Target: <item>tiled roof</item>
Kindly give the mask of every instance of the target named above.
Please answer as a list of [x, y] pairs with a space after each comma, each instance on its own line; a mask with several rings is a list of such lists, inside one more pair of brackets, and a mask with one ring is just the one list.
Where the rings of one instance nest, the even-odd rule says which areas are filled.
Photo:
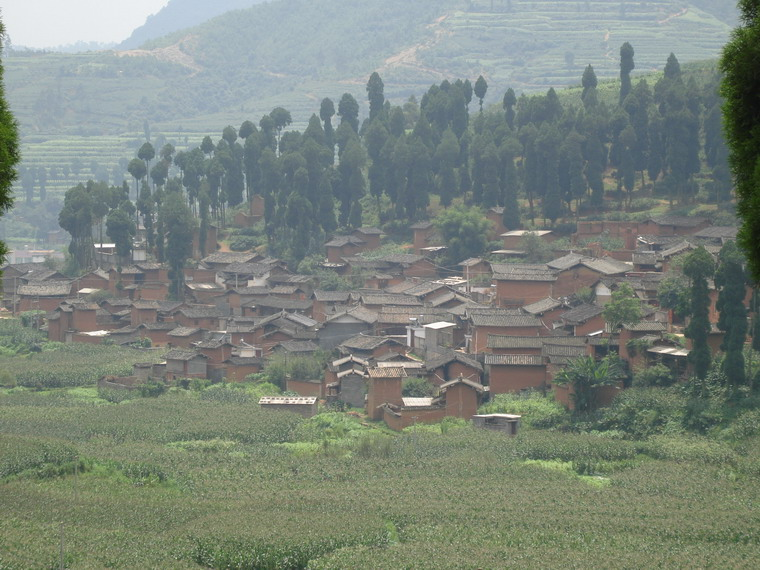
[[72, 284], [70, 281], [33, 281], [19, 286], [17, 291], [18, 295], [47, 297], [66, 296], [71, 294]]
[[666, 330], [666, 326], [664, 323], [656, 321], [641, 321], [635, 324], [623, 325], [624, 329], [634, 332], [663, 332]]
[[347, 291], [336, 291], [314, 290], [313, 295], [315, 300], [321, 302], [346, 303], [348, 302], [351, 296], [351, 292]]
[[196, 307], [186, 307], [180, 308], [178, 312], [186, 317], [195, 319], [200, 318], [217, 318], [225, 316], [216, 306], [206, 306], [200, 307], [194, 306]]
[[361, 233], [365, 235], [381, 235], [385, 232], [377, 228], [373, 227], [361, 227], [353, 231]]
[[370, 378], [402, 378], [407, 376], [405, 369], [401, 366], [395, 366], [393, 367], [371, 368], [367, 368], [367, 373]]
[[142, 323], [138, 326], [147, 330], [152, 331], [167, 331], [171, 332], [177, 328], [177, 323], [171, 322], [153, 322], [149, 323]]
[[292, 340], [279, 343], [278, 347], [280, 347], [287, 352], [294, 353], [313, 353], [319, 349], [318, 345], [310, 340], [303, 341]]
[[386, 336], [375, 336], [359, 334], [344, 341], [339, 345], [339, 348], [351, 350], [373, 350], [389, 342], [396, 344], [402, 344], [397, 341]]
[[415, 254], [406, 254], [398, 253], [384, 256], [380, 259], [383, 261], [394, 264], [410, 265], [417, 262], [425, 259], [424, 256]]
[[355, 306], [343, 312], [336, 313], [328, 318], [326, 322], [334, 322], [346, 316], [350, 316], [364, 323], [371, 324], [377, 322], [378, 317], [378, 313], [361, 306]]
[[574, 253], [569, 253], [561, 257], [548, 262], [547, 265], [552, 268], [559, 270], [565, 270], [570, 268], [578, 264], [583, 260], [587, 258], [582, 255]]
[[604, 258], [588, 258], [581, 261], [583, 265], [593, 270], [606, 275], [612, 275], [621, 274], [631, 270], [633, 268], [630, 264], [616, 260], [610, 257], [606, 257]]
[[249, 286], [245, 287], [237, 287], [230, 290], [229, 292], [233, 292], [238, 294], [242, 296], [266, 296], [270, 294], [270, 290], [269, 287], [263, 286]]
[[366, 243], [365, 241], [355, 236], [350, 235], [348, 236], [336, 236], [331, 240], [325, 243], [325, 247], [342, 247], [346, 245], [362, 245]]
[[186, 327], [176, 327], [169, 332], [167, 336], [178, 337], [188, 337], [201, 331], [202, 329], [198, 328]]
[[404, 291], [404, 295], [416, 296], [414, 297], [424, 296], [436, 291], [446, 288], [446, 285], [438, 283], [432, 281], [428, 281], [414, 286]]
[[377, 293], [361, 294], [360, 300], [363, 305], [394, 305], [409, 306], [414, 305], [421, 306], [423, 303], [415, 297], [401, 294]]
[[488, 334], [486, 347], [492, 349], [537, 349], [542, 347], [545, 337], [535, 336], [524, 336], [496, 335]]
[[257, 262], [231, 262], [222, 269], [222, 273], [237, 275], [248, 275], [259, 276], [267, 274], [272, 268], [272, 264]]
[[556, 309], [562, 306], [563, 303], [551, 297], [548, 297], [544, 299], [524, 306], [521, 308], [526, 312], [533, 315], [538, 315], [548, 311]]
[[243, 263], [247, 262], [258, 257], [258, 254], [247, 252], [216, 252], [202, 259], [202, 262], [208, 264], [220, 264]]
[[693, 234], [695, 237], [705, 239], [736, 239], [738, 228], [734, 226], [710, 226], [699, 231]]
[[666, 249], [660, 252], [661, 258], [665, 258], [680, 254], [686, 251], [692, 250], [696, 248], [693, 244], [685, 240], [683, 240], [676, 244], [672, 245]]
[[659, 225], [670, 225], [682, 227], [695, 227], [707, 221], [707, 219], [702, 217], [679, 216], [675, 215], [663, 215], [651, 217], [650, 220]]
[[283, 310], [308, 310], [312, 305], [312, 300], [301, 300], [272, 296], [268, 296], [258, 299], [256, 299], [245, 304], [246, 307], [253, 307], [258, 306]]
[[600, 315], [604, 310], [604, 308], [600, 306], [591, 304], [582, 304], [560, 315], [560, 318], [570, 324], [578, 324], [583, 323], [596, 316]]
[[541, 320], [532, 315], [522, 314], [506, 314], [498, 312], [490, 313], [478, 312], [470, 315], [470, 319], [473, 326], [500, 327], [537, 327], [541, 326]]
[[543, 264], [492, 264], [493, 278], [497, 280], [530, 281], [556, 281], [557, 277], [557, 271]]
[[521, 354], [515, 355], [491, 354], [485, 353], [485, 365], [498, 366], [540, 366], [544, 365], [544, 357], [539, 355], [523, 355]]
[[167, 360], [178, 360], [187, 361], [191, 360], [197, 356], [204, 358], [208, 358], [206, 356], [193, 350], [173, 349], [166, 353], [164, 358]]
[[429, 370], [434, 370], [451, 362], [456, 361], [473, 368], [481, 372], [483, 371], [482, 365], [475, 359], [465, 354], [454, 351], [434, 356], [425, 362], [425, 367]]
[[205, 349], [216, 349], [220, 348], [225, 345], [229, 346], [231, 343], [225, 341], [221, 339], [207, 339], [209, 340], [204, 340], [193, 343], [196, 348]]

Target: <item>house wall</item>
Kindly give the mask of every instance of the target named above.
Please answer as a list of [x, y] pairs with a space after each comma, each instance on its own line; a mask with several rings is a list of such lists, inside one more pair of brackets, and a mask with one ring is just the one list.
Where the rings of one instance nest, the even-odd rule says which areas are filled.
[[446, 415], [466, 419], [477, 413], [478, 403], [478, 395], [477, 391], [463, 383], [459, 383], [449, 387], [445, 392], [446, 410]]
[[602, 315], [598, 315], [581, 324], [574, 327], [575, 336], [585, 336], [591, 333], [596, 332], [605, 328], [605, 321]]
[[481, 375], [479, 371], [458, 361], [454, 361], [445, 366], [444, 365], [429, 372], [428, 378], [433, 384], [438, 385], [457, 378], [461, 376], [469, 380], [480, 383], [482, 382]]
[[486, 352], [488, 334], [496, 335], [515, 336], [539, 336], [540, 326], [528, 327], [489, 327], [481, 326], [472, 328], [472, 335], [471, 348], [470, 353], [477, 353]]
[[396, 413], [392, 412], [386, 408], [382, 408], [382, 414], [380, 418], [387, 424], [389, 428], [395, 431], [400, 431], [407, 427], [417, 424], [437, 423], [444, 419], [448, 414], [446, 408], [440, 408], [408, 410], [402, 410]]
[[492, 396], [496, 394], [515, 392], [528, 388], [540, 388], [544, 386], [546, 381], [546, 366], [510, 365], [491, 365], [488, 372], [489, 380], [490, 392]]
[[500, 279], [496, 281], [496, 302], [499, 307], [516, 308], [539, 301], [548, 297], [552, 296], [553, 282], [549, 281], [526, 281], [504, 280]]
[[556, 281], [553, 286], [553, 297], [556, 298], [570, 295], [585, 287], [591, 287], [600, 279], [600, 274], [583, 265], [577, 265], [565, 271], [560, 272]]
[[226, 377], [228, 381], [241, 382], [245, 381], [246, 376], [261, 372], [262, 367], [260, 364], [242, 365], [234, 365], [230, 363], [227, 363], [226, 370]]
[[361, 408], [365, 406], [366, 402], [365, 396], [367, 393], [367, 380], [361, 376], [354, 374], [349, 374], [341, 379], [340, 384], [339, 400], [353, 407]]
[[402, 272], [402, 274], [407, 277], [430, 278], [437, 276], [437, 268], [429, 261], [425, 259], [414, 263], [407, 267]]
[[94, 331], [99, 329], [96, 318], [96, 311], [91, 309], [80, 309], [75, 307], [72, 314], [72, 328], [79, 331]]
[[295, 392], [302, 396], [308, 397], [313, 396], [319, 398], [323, 397], [322, 390], [322, 386], [321, 382], [315, 381], [307, 381], [295, 380], [288, 378], [286, 381], [286, 390]]
[[[574, 392], [571, 385], [563, 385], [565, 386], [554, 385], [553, 388], [555, 399], [569, 409], [573, 411], [574, 405], [573, 396]], [[608, 406], [614, 398], [623, 388], [622, 383], [616, 386], [606, 386], [598, 388], [597, 399], [598, 406]]]
[[60, 297], [49, 297], [27, 296], [21, 296], [19, 302], [18, 311], [23, 312], [31, 310], [41, 310], [49, 312], [55, 310], [63, 299]]
[[368, 378], [367, 413], [373, 419], [378, 420], [383, 418], [383, 410], [379, 407], [385, 403], [390, 403], [396, 405], [402, 405], [402, 378]]

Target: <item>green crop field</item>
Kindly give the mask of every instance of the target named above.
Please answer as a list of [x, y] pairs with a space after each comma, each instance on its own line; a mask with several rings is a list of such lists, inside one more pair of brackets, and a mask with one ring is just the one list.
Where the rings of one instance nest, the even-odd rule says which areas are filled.
[[306, 420], [292, 414], [261, 411], [255, 403], [222, 402], [183, 391], [116, 404], [96, 403], [73, 392], [32, 393], [15, 390], [0, 395], [0, 565], [6, 568], [67, 568], [394, 568], [604, 567], [608, 568], [699, 567], [751, 568], [760, 565], [760, 517], [757, 510], [760, 452], [757, 440], [745, 439], [740, 447], [701, 438], [662, 436], [641, 442], [527, 429], [517, 439], [452, 423], [448, 429], [419, 428], [397, 436], [352, 417], [334, 414]]

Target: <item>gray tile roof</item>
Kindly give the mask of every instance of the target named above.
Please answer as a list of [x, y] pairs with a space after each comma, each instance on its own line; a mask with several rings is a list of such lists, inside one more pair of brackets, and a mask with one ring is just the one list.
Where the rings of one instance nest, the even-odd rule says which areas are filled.
[[545, 341], [545, 337], [535, 336], [524, 336], [496, 335], [488, 334], [486, 347], [492, 349], [540, 349]]
[[202, 259], [202, 262], [208, 264], [220, 264], [243, 263], [248, 262], [258, 257], [258, 254], [247, 252], [216, 252]]
[[654, 216], [649, 219], [659, 225], [671, 225], [681, 227], [695, 227], [707, 221], [707, 219], [703, 217], [680, 216], [676, 215], [669, 215]]
[[206, 356], [194, 350], [173, 349], [165, 354], [164, 358], [167, 360], [174, 360], [189, 361], [198, 356], [206, 359]]
[[562, 307], [563, 303], [551, 297], [549, 297], [542, 300], [523, 306], [522, 309], [526, 312], [533, 315], [539, 315], [547, 311], [550, 311]]
[[632, 266], [630, 264], [616, 260], [610, 257], [605, 257], [603, 258], [587, 258], [582, 261], [583, 265], [593, 270], [606, 275], [613, 275], [625, 273], [631, 270]]
[[540, 327], [542, 324], [539, 318], [532, 315], [522, 314], [505, 314], [497, 312], [495, 313], [475, 313], [469, 316], [473, 326], [498, 327], [508, 328], [517, 327]]
[[623, 325], [624, 329], [634, 332], [662, 332], [666, 331], [666, 326], [664, 323], [656, 321], [641, 321], [635, 324]]
[[275, 347], [275, 349], [280, 348], [285, 351], [291, 353], [313, 353], [319, 349], [319, 346], [310, 340], [303, 341], [292, 340], [288, 341], [284, 341]]
[[705, 239], [727, 239], [729, 240], [736, 239], [738, 228], [734, 226], [709, 226], [693, 234], [695, 237]]
[[348, 236], [336, 236], [331, 240], [325, 243], [325, 247], [342, 247], [348, 245], [362, 245], [366, 243], [365, 241], [355, 236], [350, 235]]
[[542, 366], [545, 364], [543, 356], [537, 355], [514, 355], [492, 354], [485, 353], [485, 366]]
[[196, 319], [203, 318], [218, 318], [226, 316], [222, 311], [215, 306], [195, 306], [191, 307], [182, 307], [177, 311], [188, 318]]
[[434, 356], [425, 362], [425, 367], [430, 371], [434, 370], [452, 362], [458, 362], [482, 372], [483, 368], [479, 361], [471, 356], [458, 352], [452, 351], [447, 353]]
[[315, 290], [312, 295], [316, 301], [322, 302], [343, 303], [347, 303], [351, 297], [351, 292], [347, 291], [337, 291]]
[[423, 303], [415, 297], [402, 294], [378, 293], [365, 293], [360, 296], [360, 302], [364, 305], [392, 305], [409, 306], [414, 305], [421, 306]]
[[167, 336], [178, 337], [188, 337], [201, 331], [202, 329], [198, 328], [188, 327], [176, 327], [169, 332]]
[[72, 281], [33, 281], [18, 287], [17, 294], [27, 296], [54, 297], [67, 296], [71, 294], [72, 285]]
[[528, 281], [556, 281], [558, 274], [556, 270], [544, 264], [492, 264], [493, 278], [497, 280]]
[[338, 349], [359, 350], [373, 350], [389, 342], [399, 345], [401, 343], [396, 340], [386, 336], [376, 336], [359, 334], [344, 341], [339, 345]]
[[302, 300], [271, 296], [261, 298], [256, 299], [245, 304], [244, 307], [253, 307], [258, 306], [283, 310], [306, 310], [312, 307], [312, 300]]
[[591, 304], [582, 304], [560, 315], [560, 318], [569, 324], [581, 324], [596, 316], [600, 315], [604, 310], [604, 308], [600, 306]]
[[559, 270], [565, 270], [579, 264], [582, 260], [587, 259], [587, 257], [576, 253], [569, 253], [561, 257], [548, 262], [547, 265], [551, 268]]

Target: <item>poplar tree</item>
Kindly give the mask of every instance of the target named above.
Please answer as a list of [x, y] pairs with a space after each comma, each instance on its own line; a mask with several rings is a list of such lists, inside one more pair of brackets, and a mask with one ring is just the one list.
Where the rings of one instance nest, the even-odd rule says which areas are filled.
[[724, 245], [719, 254], [719, 265], [715, 277], [715, 283], [719, 290], [719, 295], [716, 307], [719, 312], [718, 328], [725, 332], [721, 348], [725, 353], [722, 369], [731, 384], [735, 388], [746, 383], [743, 350], [747, 332], [747, 311], [743, 301], [746, 295], [746, 281], [742, 255], [733, 241], [729, 241]]
[[634, 59], [634, 50], [630, 43], [626, 42], [622, 44], [620, 51], [620, 73], [621, 85], [619, 99], [619, 104], [622, 106], [626, 98], [631, 91], [631, 83], [630, 72], [635, 68]]
[[691, 319], [685, 330], [685, 336], [692, 340], [692, 347], [689, 354], [689, 360], [694, 366], [695, 375], [700, 379], [704, 379], [708, 371], [711, 361], [711, 352], [708, 343], [708, 337], [710, 330], [709, 312], [710, 300], [707, 279], [713, 276], [715, 269], [714, 260], [704, 247], [700, 246], [686, 257], [683, 267], [683, 272], [691, 281], [691, 297], [690, 315]]

